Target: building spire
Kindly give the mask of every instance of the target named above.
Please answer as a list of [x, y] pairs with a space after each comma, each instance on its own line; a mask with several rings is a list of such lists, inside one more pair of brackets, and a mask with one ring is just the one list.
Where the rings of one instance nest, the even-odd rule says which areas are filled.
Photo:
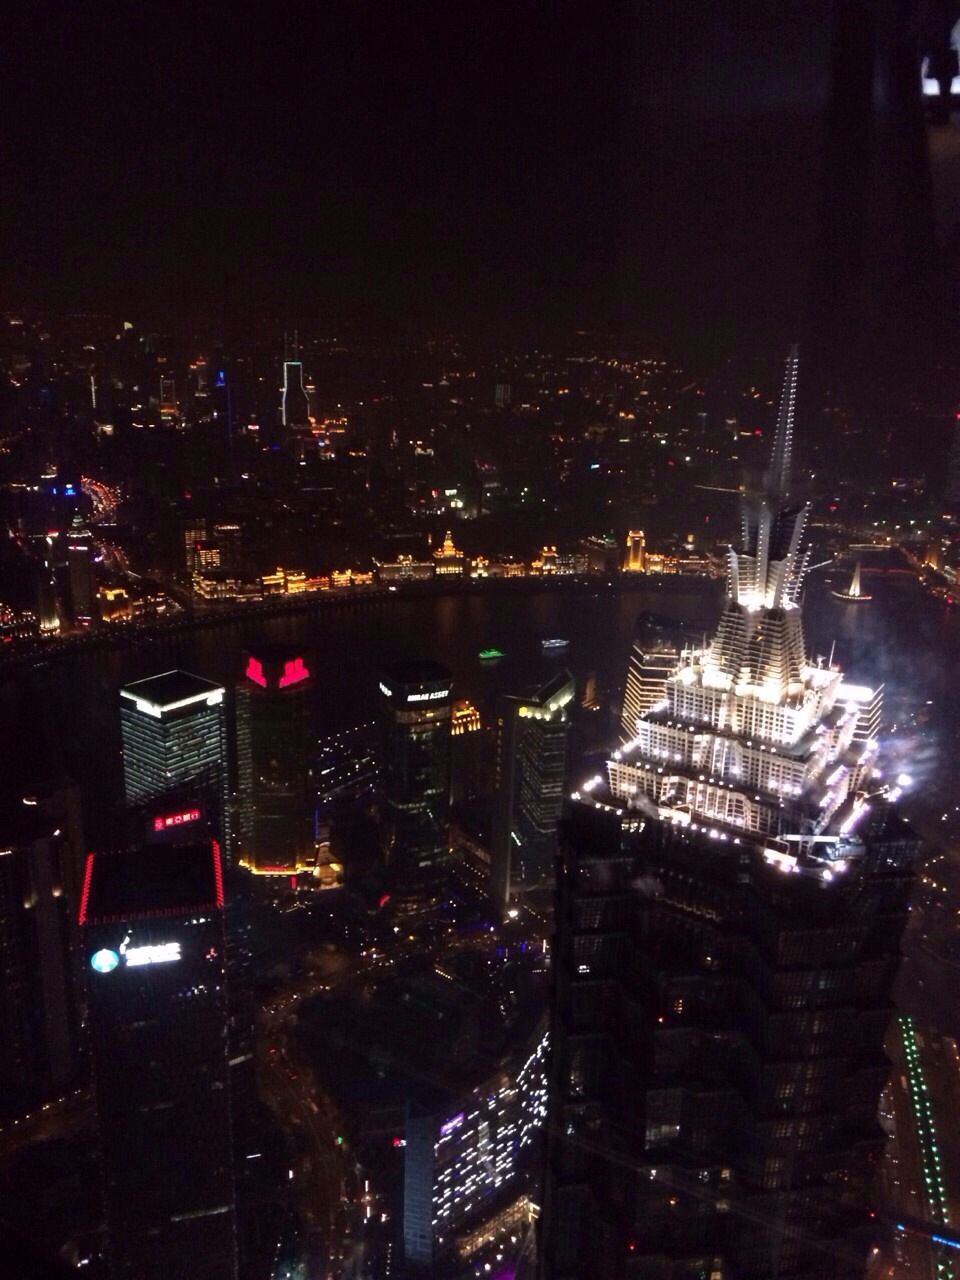
[[769, 468], [764, 479], [764, 490], [775, 503], [783, 504], [789, 496], [792, 468], [793, 429], [799, 364], [799, 348], [795, 343], [790, 349], [786, 362], [786, 369], [772, 455]]

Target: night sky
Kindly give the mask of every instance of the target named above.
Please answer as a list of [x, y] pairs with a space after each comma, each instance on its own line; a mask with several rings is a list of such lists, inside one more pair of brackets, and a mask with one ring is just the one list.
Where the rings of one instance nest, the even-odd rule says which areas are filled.
[[569, 326], [624, 331], [713, 353], [757, 348], [761, 359], [849, 304], [858, 312], [877, 283], [928, 290], [918, 263], [932, 246], [932, 228], [919, 103], [915, 101], [916, 5], [886, 0], [835, 6], [830, 0], [534, 3], [530, 0], [332, 0], [263, 5], [36, 2], [7, 17], [1, 69], [13, 109], [2, 198], [0, 289], [8, 305], [121, 310], [163, 319], [270, 314], [288, 322], [337, 324], [343, 316], [410, 332], [453, 326], [527, 337]]

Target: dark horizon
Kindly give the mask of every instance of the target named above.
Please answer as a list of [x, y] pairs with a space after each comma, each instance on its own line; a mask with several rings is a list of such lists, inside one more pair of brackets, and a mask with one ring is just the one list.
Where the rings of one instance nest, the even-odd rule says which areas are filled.
[[578, 329], [612, 332], [706, 358], [777, 357], [795, 339], [832, 348], [841, 322], [864, 346], [850, 358], [875, 368], [905, 334], [932, 338], [944, 313], [917, 70], [916, 11], [886, 3], [840, 14], [828, 0], [791, 0], [771, 16], [754, 3], [568, 5], [555, 15], [496, 2], [471, 11], [430, 0], [411, 5], [292, 4], [272, 26], [211, 6], [199, 17], [184, 4], [107, 19], [54, 0], [43, 0], [17, 20], [3, 58], [21, 120], [8, 149], [10, 173], [0, 224], [8, 249], [0, 281], [3, 306], [64, 312], [102, 311], [171, 326], [239, 324], [273, 314], [282, 328], [349, 325], [402, 336], [456, 330], [495, 340], [548, 340]]

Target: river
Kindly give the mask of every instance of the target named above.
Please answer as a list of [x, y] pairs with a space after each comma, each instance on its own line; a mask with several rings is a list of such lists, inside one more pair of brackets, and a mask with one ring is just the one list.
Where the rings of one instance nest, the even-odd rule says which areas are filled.
[[[529, 585], [520, 593], [487, 590], [412, 599], [399, 594], [351, 611], [321, 606], [308, 612], [172, 633], [139, 646], [73, 655], [49, 666], [0, 677], [0, 706], [5, 762], [0, 778], [0, 801], [7, 804], [44, 780], [66, 773], [83, 785], [89, 839], [109, 839], [104, 820], [121, 791], [118, 689], [124, 683], [178, 666], [229, 686], [239, 678], [243, 647], [259, 640], [294, 644], [315, 655], [318, 728], [331, 732], [372, 715], [377, 671], [383, 663], [419, 657], [434, 657], [452, 670], [456, 696], [470, 698], [487, 717], [496, 691], [515, 691], [564, 664], [581, 680], [596, 672], [598, 692], [607, 704], [620, 699], [636, 615], [647, 610], [710, 631], [722, 605], [719, 584], [699, 579], [649, 580], [624, 578], [618, 586], [575, 591]], [[960, 761], [960, 614], [924, 593], [893, 552], [864, 556], [864, 589], [873, 593], [871, 602], [851, 606], [833, 598], [828, 587], [846, 585], [844, 575], [836, 571], [831, 582], [816, 572], [808, 582], [804, 612], [808, 651], [827, 656], [832, 648], [851, 681], [886, 683], [887, 724], [897, 724], [893, 755], [917, 781], [911, 803], [927, 826], [953, 810], [954, 781]], [[539, 642], [545, 637], [566, 637], [571, 644], [559, 657], [545, 658]], [[504, 659], [492, 664], [479, 661], [479, 650], [490, 645], [504, 650]], [[950, 819], [939, 830], [960, 831]]]

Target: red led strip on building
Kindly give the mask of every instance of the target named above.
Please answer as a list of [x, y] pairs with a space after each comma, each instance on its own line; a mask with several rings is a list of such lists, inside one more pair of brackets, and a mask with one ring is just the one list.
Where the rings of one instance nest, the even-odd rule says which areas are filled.
[[86, 858], [82, 891], [78, 919], [78, 923], [82, 926], [86, 921], [86, 917], [88, 901], [92, 877], [93, 865], [93, 853], [89, 852]]
[[222, 909], [224, 905], [224, 896], [219, 842], [215, 838], [212, 842], [212, 848], [217, 906]]

